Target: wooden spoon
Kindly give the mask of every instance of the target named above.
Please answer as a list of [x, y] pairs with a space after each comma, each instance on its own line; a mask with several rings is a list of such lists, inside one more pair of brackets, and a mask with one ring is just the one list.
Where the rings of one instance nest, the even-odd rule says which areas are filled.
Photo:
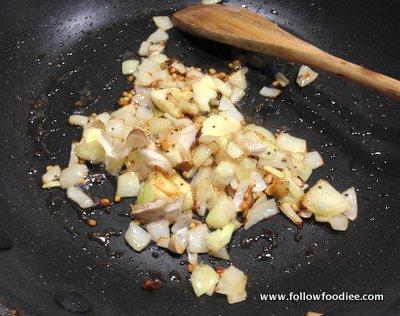
[[400, 100], [400, 81], [373, 71], [331, 55], [312, 45], [288, 33], [272, 22], [260, 15], [253, 13], [246, 9], [242, 9], [224, 5], [195, 5], [183, 9], [173, 14], [172, 20], [177, 27], [188, 33], [248, 50], [275, 56], [324, 70], [347, 78]]

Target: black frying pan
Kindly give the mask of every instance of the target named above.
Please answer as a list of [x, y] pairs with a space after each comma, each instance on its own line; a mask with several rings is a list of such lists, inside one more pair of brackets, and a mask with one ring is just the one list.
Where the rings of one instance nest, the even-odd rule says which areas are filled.
[[[250, 90], [242, 108], [248, 119], [274, 130], [290, 130], [293, 134], [308, 139], [310, 148], [320, 150], [327, 164], [312, 176], [311, 182], [325, 176], [341, 190], [354, 184], [359, 190], [359, 218], [343, 233], [336, 233], [326, 226], [309, 221], [300, 231], [281, 215], [258, 225], [250, 232], [240, 231], [235, 237], [231, 251], [233, 263], [249, 273], [248, 300], [231, 306], [221, 296], [194, 298], [184, 264], [186, 257], [172, 256], [154, 247], [137, 254], [129, 250], [121, 237], [112, 237], [108, 248], [87, 235], [112, 228], [115, 234], [126, 228], [130, 219], [120, 215], [127, 210], [129, 200], [107, 210], [96, 209], [92, 215], [100, 224], [94, 228], [87, 226], [74, 206], [65, 200], [62, 191], [41, 192], [40, 177], [48, 161], [66, 164], [70, 143], [80, 132], [66, 124], [68, 114], [77, 112], [88, 113], [111, 109], [126, 84], [120, 72], [120, 60], [136, 55], [137, 46], [154, 28], [150, 18], [156, 14], [168, 14], [194, 1], [74, 1], [58, 1], [14, 0], [1, 2], [0, 21], [1, 158], [0, 267], [0, 315], [8, 315], [12, 307], [26, 315], [72, 315], [70, 309], [90, 315], [132, 315], [137, 313], [186, 314], [251, 314], [300, 315], [308, 310], [322, 311], [330, 315], [394, 315], [400, 312], [399, 258], [398, 254], [400, 226], [398, 190], [400, 154], [398, 121], [400, 117], [399, 102], [378, 95], [352, 83], [322, 73], [312, 86], [301, 90], [292, 83], [277, 101], [266, 101], [257, 94], [261, 86], [270, 82], [274, 73], [283, 69], [293, 83], [298, 66], [270, 57], [261, 69], [252, 68], [249, 76]], [[400, 47], [399, 1], [350, 0], [284, 1], [239, 1], [275, 21], [288, 30], [325, 50], [375, 70], [398, 78], [400, 74], [398, 54]], [[222, 68], [236, 55], [228, 47], [187, 36], [173, 29], [167, 52], [189, 64]], [[301, 292], [383, 293], [384, 302], [285, 301], [265, 302], [259, 300], [259, 293]], [[278, 235], [278, 247], [272, 251], [273, 260], [259, 262], [254, 259], [264, 246], [261, 241], [247, 249], [238, 247], [241, 238], [259, 233], [264, 228], [274, 229]], [[148, 292], [141, 289], [141, 282], [149, 276], [161, 278], [165, 285], [160, 291]], [[113, 179], [99, 177], [100, 189], [91, 188], [93, 196], [112, 195]], [[303, 237], [299, 243], [293, 239], [299, 231]], [[216, 264], [227, 264], [216, 260]]]

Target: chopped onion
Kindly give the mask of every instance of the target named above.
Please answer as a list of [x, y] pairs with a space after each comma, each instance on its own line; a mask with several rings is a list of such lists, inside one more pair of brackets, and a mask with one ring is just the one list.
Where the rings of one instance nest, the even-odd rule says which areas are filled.
[[207, 253], [208, 249], [205, 242], [205, 237], [209, 234], [209, 230], [207, 225], [206, 224], [202, 224], [194, 227], [189, 230], [189, 241], [188, 250], [192, 253]]
[[60, 179], [60, 184], [63, 189], [65, 189], [74, 186], [74, 185], [83, 183], [88, 173], [88, 169], [86, 165], [82, 164], [75, 164], [66, 168], [61, 172]]
[[71, 145], [70, 155], [69, 164], [67, 165], [71, 166], [79, 163], [79, 159], [76, 153], [76, 148], [78, 144], [79, 143], [73, 142]]
[[348, 219], [346, 215], [338, 215], [334, 217], [333, 217], [328, 220], [333, 230], [343, 231], [347, 230], [348, 226]]
[[47, 182], [42, 185], [42, 189], [48, 189], [56, 187], [60, 187], [60, 182], [57, 180], [53, 181]]
[[247, 181], [243, 181], [245, 182], [240, 183], [235, 193], [233, 200], [234, 203], [238, 208], [244, 199], [245, 194], [249, 186], [249, 184]]
[[205, 5], [210, 5], [217, 4], [223, 1], [221, 0], [202, 0], [202, 4]]
[[198, 257], [199, 257], [197, 253], [190, 253], [190, 251], [187, 251], [187, 255], [188, 261], [192, 266], [192, 267], [196, 268], [198, 265]]
[[234, 119], [239, 121], [243, 121], [244, 119], [243, 115], [236, 109], [231, 100], [224, 96], [220, 100], [218, 109], [230, 117]]
[[96, 120], [98, 120], [102, 122], [104, 124], [108, 123], [107, 122], [111, 117], [111, 115], [107, 112], [103, 112], [96, 116]]
[[228, 156], [234, 159], [237, 159], [243, 156], [244, 154], [244, 152], [241, 147], [234, 142], [235, 141], [230, 141], [227, 146], [227, 147], [226, 151]]
[[278, 213], [278, 209], [276, 203], [274, 199], [269, 199], [269, 200], [264, 196], [259, 198], [248, 212], [246, 216], [246, 222], [244, 228], [246, 230], [260, 221], [273, 216], [277, 214]]
[[317, 215], [324, 217], [333, 217], [338, 215], [351, 209], [351, 204], [347, 201], [345, 197], [335, 189], [325, 180], [320, 179], [303, 197], [302, 200], [302, 204], [311, 212]]
[[175, 233], [171, 236], [169, 242], [168, 249], [174, 252], [179, 254], [183, 254], [188, 244], [188, 238], [189, 234], [188, 229], [186, 226]]
[[205, 238], [206, 245], [209, 251], [216, 252], [217, 252], [229, 243], [230, 241], [235, 228], [235, 224], [229, 223], [224, 226], [208, 234]]
[[212, 151], [208, 146], [201, 144], [195, 148], [195, 149], [193, 153], [193, 162], [194, 166], [198, 167], [202, 166], [207, 159], [211, 156], [212, 152]]
[[78, 204], [82, 209], [93, 207], [94, 203], [90, 197], [83, 192], [80, 188], [76, 187], [69, 187], [67, 190], [67, 197]]
[[220, 115], [212, 115], [203, 122], [202, 133], [203, 135], [212, 136], [221, 136], [228, 135], [234, 133], [240, 129], [241, 127], [240, 121], [233, 119], [228, 119]]
[[61, 174], [61, 169], [59, 165], [52, 166], [50, 165], [46, 167], [46, 172], [42, 177], [42, 181], [44, 184], [58, 180]]
[[310, 68], [308, 66], [302, 65], [299, 70], [299, 71], [296, 82], [301, 87], [303, 87], [310, 84], [311, 83], [318, 77], [318, 73], [315, 72]]
[[191, 275], [191, 282], [195, 293], [197, 297], [199, 297], [204, 294], [208, 293], [212, 293], [219, 280], [219, 276], [217, 272], [212, 268], [205, 264], [196, 268]]
[[223, 294], [227, 295], [228, 303], [232, 304], [240, 302], [246, 299], [247, 295], [246, 290], [247, 276], [240, 270], [233, 266], [228, 267], [230, 268], [225, 269], [221, 276], [215, 291], [217, 293]]
[[305, 153], [306, 151], [306, 141], [303, 139], [297, 138], [290, 135], [286, 133], [282, 133], [278, 135], [276, 139], [278, 147], [283, 150], [286, 150], [292, 152]]
[[252, 179], [254, 183], [253, 191], [254, 193], [258, 193], [263, 191], [265, 190], [267, 186], [261, 174], [257, 172], [254, 171], [251, 176]]
[[284, 203], [280, 205], [280, 209], [295, 225], [300, 226], [303, 224], [303, 220], [301, 218], [293, 209], [288, 203]]
[[178, 141], [180, 151], [183, 158], [187, 161], [191, 159], [191, 148], [193, 145], [196, 139], [196, 137], [198, 130], [194, 125], [190, 125], [181, 130], [180, 133]]
[[347, 191], [342, 192], [343, 197], [344, 196], [351, 206], [351, 208], [343, 213], [345, 215], [346, 215], [349, 220], [355, 220], [357, 216], [358, 211], [357, 196], [356, 191], [354, 187], [352, 187], [346, 190]]
[[162, 43], [168, 40], [169, 37], [167, 33], [163, 30], [159, 28], [160, 29], [158, 29], [148, 37], [147, 41], [151, 43]]
[[161, 44], [153, 44], [149, 47], [148, 51], [150, 55], [154, 54], [158, 54], [164, 51], [165, 47], [165, 45]]
[[279, 72], [275, 74], [275, 79], [277, 82], [281, 87], [285, 87], [289, 84], [289, 80], [287, 78], [283, 73]]
[[122, 64], [122, 74], [125, 75], [129, 75], [135, 73], [139, 65], [139, 61], [137, 60], [124, 60]]
[[137, 176], [134, 172], [130, 171], [118, 176], [116, 195], [116, 196], [121, 197], [134, 197], [138, 195], [140, 188], [139, 180]]
[[268, 98], [272, 98], [273, 99], [280, 95], [281, 91], [281, 90], [264, 86], [259, 92], [259, 94]]
[[172, 170], [172, 166], [170, 162], [162, 155], [150, 149], [142, 149], [138, 151], [140, 152], [140, 154], [147, 159], [147, 163], [148, 165], [153, 167], [157, 167], [163, 170], [169, 174]]
[[308, 164], [312, 169], [316, 169], [318, 168], [324, 164], [324, 162], [321, 156], [318, 151], [312, 151], [314, 152], [309, 152], [305, 154], [305, 157], [306, 161]]
[[147, 41], [143, 41], [145, 42], [142, 42], [138, 51], [138, 54], [141, 56], [147, 56], [148, 54], [149, 47], [151, 46], [151, 43]]
[[230, 96], [230, 100], [235, 104], [241, 100], [244, 97], [245, 93], [244, 89], [242, 89], [238, 87], [234, 86], [236, 87], [233, 87], [232, 92]]
[[195, 102], [199, 107], [200, 110], [204, 112], [210, 110], [209, 103], [211, 99], [215, 99], [217, 96], [216, 86], [214, 80], [208, 75], [204, 75], [200, 80], [196, 81], [193, 85], [193, 98]]
[[147, 224], [146, 228], [151, 237], [152, 240], [156, 242], [163, 238], [169, 238], [170, 236], [169, 221], [165, 220], [161, 220]]
[[233, 220], [236, 216], [236, 211], [237, 209], [233, 201], [230, 197], [223, 193], [221, 193], [213, 207], [210, 210], [206, 218], [206, 222], [208, 226], [215, 229], [223, 227]]
[[136, 251], [142, 251], [151, 241], [151, 237], [149, 233], [140, 226], [133, 222], [131, 222], [125, 234], [125, 239], [128, 244]]
[[86, 125], [87, 124], [89, 119], [88, 118], [87, 116], [79, 115], [71, 115], [69, 118], [69, 124], [73, 125], [82, 126], [82, 127]]
[[124, 139], [125, 135], [125, 127], [124, 120], [119, 118], [112, 118], [108, 120], [106, 124], [106, 131], [108, 134], [110, 136], [115, 138]]
[[224, 247], [219, 250], [220, 251], [215, 252], [210, 250], [208, 254], [216, 258], [227, 260], [230, 260], [230, 256], [229, 255], [226, 247]]
[[170, 29], [173, 28], [173, 24], [171, 20], [168, 16], [155, 16], [154, 15], [153, 20], [156, 26], [160, 29], [161, 29], [165, 31]]
[[247, 73], [247, 68], [242, 68], [230, 75], [228, 81], [233, 85], [243, 90], [244, 90], [247, 88], [247, 84], [245, 76], [246, 71]]

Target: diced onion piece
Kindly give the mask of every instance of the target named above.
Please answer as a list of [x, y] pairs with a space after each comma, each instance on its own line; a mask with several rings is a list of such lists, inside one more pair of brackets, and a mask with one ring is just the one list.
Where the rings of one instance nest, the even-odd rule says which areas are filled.
[[268, 200], [265, 196], [259, 198], [248, 212], [246, 216], [246, 222], [244, 228], [246, 230], [260, 221], [264, 220], [277, 214], [278, 213], [278, 209], [275, 200], [273, 199]]
[[149, 52], [148, 53], [149, 48], [151, 45], [151, 43], [147, 41], [143, 41], [145, 42], [142, 42], [138, 51], [138, 54], [141, 56], [147, 56]]
[[245, 182], [240, 183], [237, 189], [233, 198], [233, 202], [238, 208], [244, 199], [245, 194], [249, 186], [249, 184], [247, 181], [243, 181]]
[[169, 120], [164, 118], [152, 118], [147, 121], [149, 131], [153, 134], [158, 134], [168, 129], [172, 126], [173, 123]]
[[228, 81], [233, 85], [243, 90], [244, 90], [247, 88], [247, 84], [245, 74], [247, 72], [247, 68], [242, 68], [230, 75]]
[[179, 254], [183, 254], [185, 251], [188, 244], [188, 238], [189, 234], [188, 229], [187, 227], [181, 229], [175, 233], [171, 236], [169, 242], [168, 249], [174, 252]]
[[137, 69], [139, 65], [139, 61], [137, 60], [126, 60], [122, 62], [122, 74], [125, 75], [130, 75], [134, 73]]
[[106, 124], [106, 131], [108, 135], [115, 138], [124, 139], [125, 135], [126, 135], [125, 131], [125, 127], [124, 120], [119, 118], [112, 118], [108, 120]]
[[152, 240], [156, 242], [163, 238], [169, 238], [170, 236], [169, 222], [166, 220], [161, 220], [147, 224], [146, 228], [151, 237]]
[[94, 203], [90, 197], [83, 192], [80, 188], [76, 187], [69, 187], [67, 190], [67, 197], [78, 204], [82, 209], [93, 207]]
[[148, 37], [147, 41], [151, 43], [163, 43], [167, 41], [169, 37], [167, 33], [163, 30], [159, 28], [160, 29], [158, 29]]
[[224, 113], [230, 117], [239, 121], [243, 121], [244, 119], [243, 115], [239, 112], [233, 104], [231, 100], [224, 96], [220, 100], [218, 109], [223, 113]]
[[216, 174], [221, 177], [223, 178], [227, 178], [231, 179], [234, 176], [236, 168], [236, 164], [232, 161], [225, 159], [227, 160], [222, 160], [217, 166], [215, 169]]
[[333, 230], [343, 231], [347, 230], [348, 226], [348, 219], [346, 215], [341, 214], [331, 218], [328, 220]]
[[130, 171], [118, 176], [116, 195], [116, 196], [121, 197], [133, 197], [137, 196], [140, 190], [140, 186], [138, 177], [134, 172]]
[[307, 148], [306, 143], [307, 142], [303, 139], [297, 138], [290, 135], [286, 133], [280, 133], [276, 138], [277, 144], [280, 149], [285, 150], [292, 152], [305, 153]]
[[61, 174], [61, 169], [59, 165], [54, 165], [56, 166], [48, 165], [50, 166], [46, 166], [46, 172], [42, 177], [42, 182], [45, 184], [53, 181], [58, 180]]
[[199, 107], [200, 111], [206, 112], [211, 110], [210, 109], [209, 103], [211, 99], [215, 99], [217, 96], [216, 85], [213, 79], [209, 75], [205, 75], [199, 80], [193, 83], [193, 98], [195, 102]]
[[296, 80], [297, 84], [301, 87], [303, 87], [310, 84], [311, 83], [318, 77], [318, 73], [315, 72], [310, 68], [308, 66], [302, 65], [299, 70], [299, 72]]
[[342, 192], [343, 197], [344, 196], [351, 206], [351, 208], [343, 213], [345, 215], [346, 215], [349, 220], [355, 220], [357, 216], [358, 211], [357, 196], [356, 191], [354, 187], [352, 187], [346, 190], [347, 191]]
[[193, 153], [193, 162], [194, 166], [198, 167], [202, 166], [207, 159], [211, 156], [212, 152], [212, 150], [207, 146], [203, 144], [199, 144], [195, 149]]
[[111, 174], [116, 175], [122, 168], [124, 164], [124, 159], [122, 158], [118, 158], [111, 156], [106, 155], [104, 161], [105, 166], [105, 170], [107, 171]]
[[301, 218], [293, 209], [288, 203], [283, 203], [280, 205], [280, 209], [295, 225], [300, 226], [303, 224], [303, 220]]
[[136, 204], [143, 204], [152, 202], [156, 200], [156, 195], [152, 186], [149, 182], [146, 182], [142, 187], [136, 199]]
[[274, 88], [272, 88], [264, 86], [259, 92], [259, 94], [265, 97], [274, 99], [275, 98], [279, 96], [281, 92], [281, 90]]
[[233, 119], [228, 119], [220, 115], [212, 115], [203, 122], [202, 134], [208, 136], [222, 136], [231, 134], [239, 130], [241, 127], [240, 121]]
[[288, 79], [283, 73], [279, 72], [275, 74], [275, 79], [281, 87], [285, 87], [289, 84], [289, 80]]
[[79, 159], [76, 153], [76, 148], [78, 144], [77, 142], [73, 142], [71, 145], [70, 155], [69, 162], [69, 166], [79, 163]]
[[323, 165], [324, 163], [324, 162], [321, 156], [318, 151], [312, 151], [314, 152], [309, 152], [305, 154], [305, 159], [307, 163], [312, 169], [316, 169]]
[[273, 175], [279, 178], [283, 178], [284, 177], [284, 173], [281, 171], [271, 166], [267, 165], [266, 164], [263, 168], [264, 170]]
[[165, 45], [161, 44], [153, 44], [149, 47], [148, 51], [150, 55], [154, 54], [158, 54], [164, 51], [165, 47]]
[[254, 171], [251, 176], [252, 180], [254, 183], [253, 191], [254, 193], [258, 193], [263, 191], [266, 189], [267, 185], [262, 176], [260, 173]]
[[144, 229], [140, 226], [133, 222], [131, 222], [125, 234], [125, 239], [128, 244], [136, 251], [142, 251], [151, 241], [151, 237], [149, 233]]
[[230, 141], [227, 146], [226, 151], [227, 155], [233, 159], [237, 159], [243, 156], [244, 154], [244, 152], [241, 147], [234, 142], [235, 141]]
[[209, 251], [216, 252], [217, 252], [229, 243], [230, 241], [235, 228], [235, 224], [229, 223], [223, 227], [216, 230], [208, 234], [205, 238], [206, 245]]
[[160, 29], [161, 29], [165, 31], [170, 29], [173, 28], [173, 24], [171, 20], [168, 16], [155, 16], [154, 15], [153, 20], [156, 26]]
[[231, 95], [232, 91], [232, 89], [228, 83], [226, 83], [220, 79], [216, 77], [212, 77], [214, 81], [216, 88], [217, 91], [220, 92], [223, 96], [228, 97]]
[[101, 113], [96, 116], [96, 120], [101, 121], [102, 123], [106, 124], [106, 123], [111, 117], [110, 113], [106, 112], [102, 112], [104, 113]]
[[195, 269], [191, 275], [191, 282], [195, 293], [197, 297], [199, 297], [204, 294], [210, 292], [212, 293], [219, 280], [219, 276], [217, 272], [213, 268], [208, 265], [201, 265]]
[[205, 242], [205, 237], [209, 234], [209, 230], [207, 225], [206, 224], [202, 224], [194, 227], [189, 230], [189, 241], [188, 248], [189, 252], [194, 253], [207, 253], [208, 249]]
[[233, 266], [228, 267], [230, 268], [225, 269], [221, 276], [215, 291], [217, 293], [223, 294], [227, 295], [228, 303], [232, 304], [240, 302], [246, 299], [247, 295], [246, 290], [247, 276], [240, 270]]
[[88, 169], [86, 165], [82, 164], [75, 164], [66, 168], [61, 172], [60, 179], [60, 184], [63, 189], [65, 189], [74, 186], [74, 185], [83, 183], [88, 173]]
[[172, 166], [168, 159], [167, 159], [162, 155], [150, 149], [142, 149], [138, 151], [140, 152], [140, 154], [147, 159], [147, 164], [150, 166], [155, 166], [160, 168], [169, 174], [172, 170]]
[[214, 252], [216, 251], [210, 251], [208, 254], [216, 258], [227, 260], [230, 260], [230, 257], [226, 247], [224, 247], [219, 250], [220, 251]]
[[205, 5], [212, 5], [217, 4], [223, 1], [221, 0], [202, 0], [202, 4]]
[[235, 104], [241, 100], [244, 97], [245, 93], [244, 89], [242, 89], [238, 87], [234, 86], [236, 87], [233, 87], [232, 92], [230, 96], [230, 100]]
[[344, 196], [335, 189], [325, 180], [321, 179], [303, 196], [302, 201], [303, 206], [313, 213], [322, 217], [327, 217], [327, 218], [336, 216], [351, 209], [351, 205]]
[[172, 116], [176, 118], [180, 118], [183, 116], [182, 111], [182, 109], [177, 106], [178, 105], [174, 103], [169, 96], [173, 90], [172, 88], [170, 89], [151, 90], [151, 99], [156, 106], [162, 111], [168, 113]]
[[236, 216], [236, 211], [237, 209], [234, 204], [232, 198], [225, 194], [226, 193], [221, 193], [213, 207], [210, 210], [206, 218], [206, 222], [208, 226], [215, 229], [223, 227], [232, 221]]
[[79, 115], [72, 115], [70, 116], [69, 117], [69, 121], [68, 119], [69, 124], [79, 126], [85, 126], [88, 122], [88, 118], [87, 116]]
[[48, 189], [56, 187], [60, 187], [60, 182], [57, 180], [53, 181], [47, 182], [42, 185], [42, 189]]

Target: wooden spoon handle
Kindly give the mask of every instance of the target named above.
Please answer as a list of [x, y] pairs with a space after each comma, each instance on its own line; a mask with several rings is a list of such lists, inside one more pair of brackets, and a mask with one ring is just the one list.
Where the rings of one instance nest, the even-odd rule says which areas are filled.
[[390, 96], [396, 99], [400, 99], [400, 81], [385, 75], [373, 71], [356, 64], [344, 60], [326, 53], [323, 53], [323, 58], [316, 58], [312, 61], [308, 62], [309, 65], [322, 69], [326, 71], [346, 78], [371, 88], [377, 91]]
[[331, 55], [285, 31], [275, 24], [260, 15], [245, 10], [223, 5], [213, 6], [198, 5], [188, 7], [173, 14], [174, 25], [191, 34], [217, 41], [244, 49], [278, 57], [321, 69], [357, 82], [400, 100], [400, 81], [378, 73]]

